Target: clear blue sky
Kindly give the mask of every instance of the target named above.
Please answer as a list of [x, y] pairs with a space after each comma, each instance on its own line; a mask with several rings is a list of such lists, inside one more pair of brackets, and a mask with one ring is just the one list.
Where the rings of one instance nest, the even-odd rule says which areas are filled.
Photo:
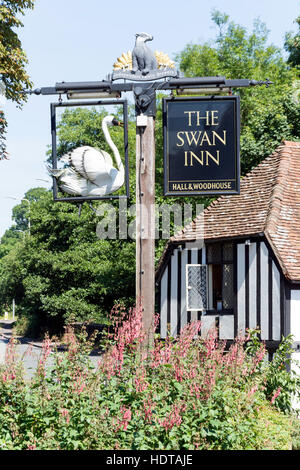
[[[202, 42], [215, 37], [216, 30], [211, 21], [211, 10], [215, 8], [230, 15], [231, 20], [242, 25], [251, 31], [254, 19], [259, 17], [265, 23], [270, 32], [268, 41], [283, 49], [284, 36], [287, 31], [296, 31], [295, 19], [300, 13], [300, 0], [287, 0], [283, 2], [271, 0], [252, 0], [247, 2], [240, 0], [181, 0], [144, 2], [135, 0], [122, 1], [80, 0], [36, 0], [36, 8], [24, 16], [24, 27], [19, 34], [29, 60], [27, 69], [34, 83], [34, 87], [51, 86], [60, 81], [89, 81], [105, 79], [106, 75], [112, 71], [112, 66], [117, 57], [124, 51], [132, 50], [135, 32], [145, 31], [154, 35], [154, 41], [148, 45], [154, 49], [166, 52], [172, 58], [190, 42]], [[48, 97], [32, 96], [21, 111], [13, 103], [6, 103], [5, 110], [9, 125], [7, 143], [10, 159], [0, 163], [0, 237], [11, 224], [11, 208], [18, 202], [5, 197], [12, 196], [21, 199], [28, 189], [39, 186], [51, 187], [37, 179], [48, 179], [45, 167], [45, 153], [50, 142], [49, 103], [55, 100]]]

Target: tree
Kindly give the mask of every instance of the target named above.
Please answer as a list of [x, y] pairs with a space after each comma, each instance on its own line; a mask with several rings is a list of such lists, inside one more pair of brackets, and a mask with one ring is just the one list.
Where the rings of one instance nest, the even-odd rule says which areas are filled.
[[[14, 232], [11, 228], [3, 238], [4, 243], [0, 245], [0, 292], [1, 304], [8, 303], [14, 298], [18, 307], [18, 314], [29, 320], [29, 325], [33, 334], [39, 333], [42, 327], [49, 329], [52, 333], [60, 331], [65, 323], [71, 320], [82, 321], [94, 320], [100, 322], [107, 321], [108, 314], [116, 301], [128, 306], [134, 302], [135, 274], [135, 265], [132, 261], [135, 255], [135, 246], [132, 240], [127, 241], [98, 239], [96, 230], [99, 219], [87, 204], [82, 207], [81, 215], [79, 216], [77, 205], [70, 203], [54, 203], [51, 191], [44, 190], [36, 201], [32, 200], [30, 209], [31, 225], [30, 235], [26, 232], [11, 242]], [[36, 190], [29, 190], [33, 194]]]
[[[13, 218], [16, 224], [7, 231], [0, 246], [0, 302], [10, 302], [14, 294], [19, 311], [34, 324], [58, 330], [71, 318], [81, 321], [86, 320], [105, 321], [116, 300], [127, 306], [134, 302], [135, 288], [135, 247], [134, 240], [114, 240], [98, 239], [96, 232], [97, 224], [101, 219], [93, 212], [103, 203], [94, 201], [92, 209], [88, 204], [83, 204], [80, 217], [78, 206], [70, 203], [54, 203], [52, 193], [40, 188], [34, 188], [27, 192], [24, 198], [30, 201], [30, 216], [31, 226], [30, 237], [28, 231], [29, 205], [25, 200], [13, 208]], [[82, 145], [89, 145], [109, 151], [101, 129], [101, 122], [106, 112], [90, 108], [66, 109], [58, 122], [58, 144], [57, 153], [59, 158], [68, 151]], [[135, 178], [134, 174], [135, 162], [135, 125], [130, 121], [129, 134], [130, 164], [132, 168], [130, 185], [133, 204]], [[123, 130], [117, 126], [109, 129], [123, 159]], [[117, 108], [110, 112], [119, 117]], [[114, 205], [118, 214], [118, 202], [114, 201]]]
[[212, 18], [219, 29], [217, 36], [214, 41], [197, 44], [188, 44], [182, 52], [177, 55], [177, 60], [187, 76], [225, 76], [229, 79], [242, 78], [247, 78], [259, 80], [270, 79], [274, 84], [268, 88], [262, 87], [256, 87], [234, 90], [241, 97], [241, 152], [242, 174], [246, 173], [274, 150], [283, 139], [300, 139], [300, 129], [299, 125], [300, 111], [299, 105], [293, 98], [294, 90], [292, 85], [297, 73], [283, 58], [280, 50], [274, 46], [267, 44], [268, 32], [265, 25], [258, 20], [255, 21], [252, 33], [248, 34], [245, 28], [230, 21], [228, 16], [217, 11], [213, 11]]
[[[7, 99], [9, 99], [21, 106], [27, 99], [23, 89], [30, 88], [32, 84], [26, 72], [25, 67], [27, 63], [26, 55], [22, 48], [22, 46], [15, 29], [24, 26], [17, 16], [24, 15], [26, 9], [32, 9], [34, 5], [34, 0], [2, 0], [0, 6], [0, 79], [4, 87], [4, 93]], [[3, 111], [0, 110], [0, 159], [7, 158], [5, 142], [5, 134], [7, 125]]]
[[25, 235], [29, 228], [30, 212], [30, 207], [31, 203], [39, 200], [48, 191], [44, 188], [34, 188], [27, 191], [22, 199], [20, 204], [14, 206], [12, 213], [12, 218], [15, 223], [10, 228], [6, 230], [5, 234], [1, 237], [0, 250], [0, 259], [4, 257], [7, 254], [14, 248], [16, 244], [23, 240]]
[[20, 204], [14, 206], [12, 213], [12, 218], [16, 225], [11, 228], [13, 229], [23, 231], [29, 230], [30, 213], [31, 203], [39, 200], [47, 191], [45, 188], [34, 188], [27, 191], [22, 199]]
[[295, 21], [298, 25], [298, 32], [294, 35], [290, 32], [287, 33], [285, 37], [285, 48], [289, 54], [288, 62], [294, 66], [300, 66], [300, 15]]
[[22, 232], [24, 235], [24, 232], [20, 231], [14, 227], [10, 227], [4, 234], [1, 238], [0, 247], [0, 263], [2, 258], [5, 256], [15, 247], [16, 243], [20, 242], [22, 238]]

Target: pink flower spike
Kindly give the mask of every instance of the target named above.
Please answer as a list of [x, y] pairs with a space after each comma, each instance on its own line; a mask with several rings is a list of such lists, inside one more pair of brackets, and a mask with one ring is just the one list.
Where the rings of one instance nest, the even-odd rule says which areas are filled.
[[281, 388], [279, 387], [274, 393], [271, 400], [271, 404], [274, 404], [276, 399], [280, 394], [281, 392]]

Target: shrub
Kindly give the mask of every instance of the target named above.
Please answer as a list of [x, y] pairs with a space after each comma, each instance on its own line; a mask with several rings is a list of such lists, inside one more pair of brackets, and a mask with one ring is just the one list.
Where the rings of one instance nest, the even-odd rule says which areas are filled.
[[300, 450], [300, 422], [299, 418], [295, 417], [294, 416], [292, 423], [292, 449], [295, 450]]
[[[88, 340], [85, 330], [77, 338], [72, 328], [68, 327], [65, 336], [68, 347], [66, 352], [53, 351], [49, 339], [45, 338], [43, 350], [33, 379], [25, 380], [22, 364], [15, 359], [15, 341], [10, 344], [6, 361], [0, 371], [0, 445], [5, 449], [134, 449], [164, 450], [191, 449], [289, 449], [291, 445], [291, 418], [277, 409], [277, 399], [284, 390], [275, 390], [278, 396], [267, 399], [270, 389], [266, 387], [268, 366], [262, 366], [266, 348], [252, 339], [250, 333], [247, 338], [238, 338], [227, 352], [225, 342], [218, 341], [216, 331], [212, 330], [206, 338], [198, 337], [200, 322], [186, 325], [177, 341], [171, 338], [162, 341], [158, 336], [152, 336], [153, 340], [147, 347], [142, 327], [142, 311], [136, 307], [128, 312], [117, 308], [113, 310], [114, 325], [107, 337], [105, 354], [99, 358], [98, 368], [92, 367], [88, 356], [93, 344], [92, 337]], [[52, 365], [47, 364], [51, 353]], [[155, 316], [154, 329], [158, 320]]]
[[13, 329], [13, 333], [17, 336], [37, 337], [41, 327], [40, 322], [38, 315], [34, 315], [30, 316], [20, 315], [22, 316], [19, 316], [15, 325]]

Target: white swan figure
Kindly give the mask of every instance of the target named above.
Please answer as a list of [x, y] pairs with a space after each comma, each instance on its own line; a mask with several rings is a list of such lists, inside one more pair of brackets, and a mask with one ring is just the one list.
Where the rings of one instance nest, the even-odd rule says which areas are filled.
[[108, 128], [109, 127], [123, 124], [113, 116], [108, 114], [102, 121], [102, 129], [106, 140], [112, 151], [117, 164], [117, 168], [113, 167], [113, 162], [111, 156], [107, 152], [88, 146], [79, 147], [67, 153], [61, 158], [61, 162], [70, 164], [68, 168], [62, 169], [49, 169], [50, 174], [56, 178], [60, 189], [65, 192], [71, 195], [90, 196], [103, 196], [116, 191], [124, 184], [124, 167], [118, 150], [111, 138]]

